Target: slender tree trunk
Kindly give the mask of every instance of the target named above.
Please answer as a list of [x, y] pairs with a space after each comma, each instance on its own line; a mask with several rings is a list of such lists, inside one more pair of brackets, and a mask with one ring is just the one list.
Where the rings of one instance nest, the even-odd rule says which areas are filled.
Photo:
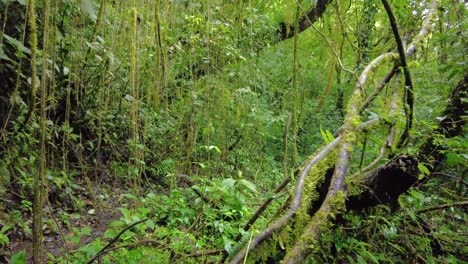
[[[34, 179], [34, 192], [33, 215], [33, 263], [42, 263], [43, 250], [42, 245], [43, 238], [42, 231], [42, 210], [44, 203], [44, 193], [46, 188], [45, 181], [46, 157], [46, 110], [47, 82], [47, 63], [48, 29], [48, 1], [43, 1], [44, 16], [43, 45], [42, 68], [41, 89], [40, 112], [40, 120], [39, 137], [40, 147], [39, 170]], [[36, 68], [37, 44], [37, 30], [35, 13], [34, 0], [30, 0], [28, 3], [28, 18], [30, 29], [31, 53], [31, 75], [32, 97], [36, 97], [37, 72]], [[31, 108], [34, 109], [34, 104]]]
[[299, 65], [298, 54], [299, 20], [299, 11], [300, 13], [299, 3], [297, 3], [296, 11], [295, 16], [294, 37], [293, 52], [293, 63], [292, 90], [292, 113], [291, 118], [292, 124], [291, 122], [292, 138], [292, 163], [294, 167], [297, 163], [298, 157], [298, 145], [297, 147], [298, 139], [298, 121], [299, 123], [298, 116], [299, 116], [298, 111], [299, 98], [298, 93], [298, 85]]

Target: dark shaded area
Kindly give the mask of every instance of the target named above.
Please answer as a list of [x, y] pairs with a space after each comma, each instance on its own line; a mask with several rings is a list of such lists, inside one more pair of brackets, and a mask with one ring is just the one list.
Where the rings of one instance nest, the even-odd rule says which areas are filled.
[[[0, 9], [1, 17], [0, 22], [4, 29], [2, 40], [0, 44], [0, 57], [0, 134], [4, 132], [2, 130], [6, 125], [11, 106], [10, 100], [18, 81], [21, 87], [21, 82], [25, 81], [24, 77], [18, 80], [18, 76], [17, 71], [22, 72], [27, 72], [29, 68], [29, 54], [24, 53], [14, 44], [18, 45], [15, 40], [19, 42], [22, 38], [23, 31], [25, 27], [25, 19], [26, 7], [16, 2], [14, 2], [7, 4], [2, 1], [0, 4]], [[11, 111], [10, 120], [15, 120], [17, 115], [17, 111]], [[25, 43], [25, 47], [29, 44], [26, 38]], [[20, 66], [19, 62], [21, 61], [19, 56], [22, 56], [22, 62]], [[8, 16], [3, 15], [8, 11]]]
[[[419, 170], [418, 165], [420, 160], [430, 165], [428, 167], [431, 172], [437, 170], [437, 166], [442, 163], [444, 159], [444, 154], [440, 152], [444, 147], [439, 145], [434, 141], [435, 137], [431, 137], [423, 144], [417, 157], [402, 155], [397, 156], [386, 164], [372, 171], [364, 177], [363, 184], [367, 188], [361, 195], [355, 196], [350, 196], [346, 205], [348, 209], [360, 211], [361, 210], [379, 204], [389, 204], [394, 210], [397, 206], [397, 200], [399, 195], [407, 191], [412, 185], [418, 181]], [[466, 123], [468, 75], [465, 76], [452, 91], [447, 107], [443, 114], [444, 118], [439, 123], [438, 128], [434, 131], [434, 135], [440, 134], [448, 138], [462, 135], [463, 131], [463, 127]]]
[[334, 172], [334, 168], [328, 168], [326, 172], [324, 181], [323, 183], [316, 186], [316, 190], [319, 195], [319, 199], [316, 199], [318, 200], [312, 202], [310, 208], [308, 209], [308, 213], [311, 217], [312, 216], [319, 210], [325, 199], [328, 191], [328, 187], [330, 186], [332, 177]]
[[357, 196], [349, 196], [349, 198], [346, 205], [347, 209], [359, 211], [366, 208], [380, 204], [389, 204], [391, 208], [396, 208], [398, 196], [408, 190], [418, 179], [419, 172], [417, 166], [419, 161], [414, 157], [406, 155], [399, 155], [388, 163], [376, 169], [368, 174], [364, 180], [366, 190]]

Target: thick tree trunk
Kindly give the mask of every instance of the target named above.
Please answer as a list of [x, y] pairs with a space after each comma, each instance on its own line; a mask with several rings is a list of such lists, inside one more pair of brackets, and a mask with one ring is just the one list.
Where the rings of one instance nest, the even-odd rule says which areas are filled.
[[384, 165], [379, 167], [365, 175], [363, 179], [363, 185], [366, 187], [364, 192], [358, 195], [348, 197], [346, 204], [347, 210], [355, 210], [359, 211], [366, 208], [380, 204], [388, 204], [393, 208], [397, 208], [397, 200], [400, 195], [408, 190], [418, 179], [418, 160], [414, 157], [406, 155], [399, 155]]

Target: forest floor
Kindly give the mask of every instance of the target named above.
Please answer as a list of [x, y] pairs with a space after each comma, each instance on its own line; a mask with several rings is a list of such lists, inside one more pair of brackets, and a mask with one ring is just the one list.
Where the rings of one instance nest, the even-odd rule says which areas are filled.
[[[83, 192], [77, 195], [84, 202], [85, 206], [80, 208], [66, 208], [60, 204], [51, 204], [45, 206], [44, 211], [47, 214], [50, 221], [44, 224], [44, 245], [45, 253], [50, 256], [44, 255], [44, 263], [51, 259], [51, 255], [56, 258], [66, 256], [96, 239], [103, 236], [105, 231], [109, 228], [109, 224], [120, 218], [123, 214], [117, 209], [121, 206], [120, 199], [120, 187], [115, 186], [112, 190], [103, 191], [104, 189], [100, 188], [92, 195], [96, 198], [91, 198], [89, 192]], [[32, 262], [32, 238], [20, 233], [18, 228], [14, 234], [11, 234], [11, 242], [7, 250], [13, 254], [17, 252], [25, 251], [27, 256], [26, 263]], [[32, 222], [32, 214], [22, 216], [30, 225]], [[83, 232], [78, 237], [76, 232], [85, 228], [89, 231]], [[72, 241], [73, 236], [79, 238], [79, 241]], [[9, 262], [0, 256], [0, 262], [4, 261]], [[107, 196], [104, 192], [108, 193]]]

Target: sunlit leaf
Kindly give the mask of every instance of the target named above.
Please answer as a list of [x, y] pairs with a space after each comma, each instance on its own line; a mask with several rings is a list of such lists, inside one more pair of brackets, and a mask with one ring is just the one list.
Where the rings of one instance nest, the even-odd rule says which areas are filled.
[[97, 7], [96, 3], [92, 0], [81, 0], [80, 3], [80, 7], [82, 12], [86, 15], [90, 17], [91, 19], [96, 20], [97, 18]]
[[11, 264], [22, 264], [26, 263], [26, 256], [25, 251], [21, 251], [12, 255], [10, 261]]
[[247, 188], [251, 191], [255, 193], [258, 193], [256, 185], [250, 181], [249, 181], [245, 179], [240, 179], [238, 182]]
[[222, 181], [222, 185], [225, 189], [229, 189], [233, 187], [236, 182], [236, 180], [232, 178], [227, 178]]

